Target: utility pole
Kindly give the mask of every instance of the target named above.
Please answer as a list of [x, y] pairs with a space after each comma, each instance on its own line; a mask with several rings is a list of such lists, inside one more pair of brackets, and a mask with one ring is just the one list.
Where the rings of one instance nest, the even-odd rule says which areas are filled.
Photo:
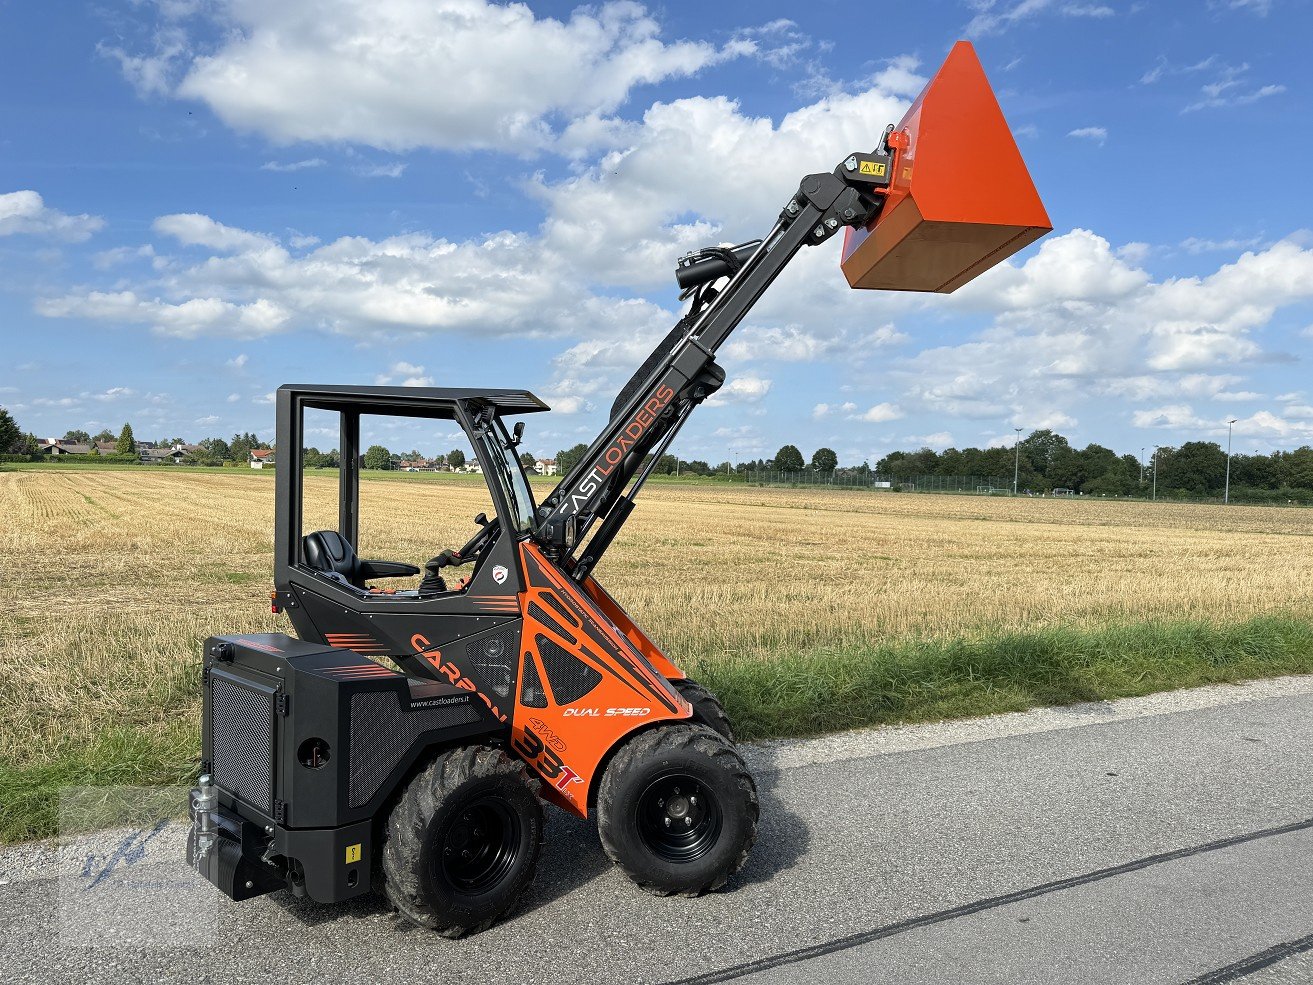
[[1019, 448], [1021, 427], [1013, 427], [1016, 434], [1016, 438], [1014, 442], [1014, 485], [1013, 492], [1014, 496], [1018, 494], [1019, 461]]
[[1144, 476], [1144, 453], [1146, 449], [1143, 445], [1139, 456], [1140, 470], [1140, 477], [1139, 479], [1140, 485], [1142, 488]]
[[1239, 419], [1230, 419], [1228, 422], [1228, 437], [1225, 484], [1224, 491], [1224, 504], [1229, 504], [1229, 480], [1231, 459], [1232, 437], [1232, 431], [1234, 423]]
[[1155, 446], [1153, 451], [1152, 466], [1152, 472], [1153, 488], [1152, 497], [1153, 501], [1156, 501], [1156, 485], [1157, 473], [1156, 458], [1159, 447]]

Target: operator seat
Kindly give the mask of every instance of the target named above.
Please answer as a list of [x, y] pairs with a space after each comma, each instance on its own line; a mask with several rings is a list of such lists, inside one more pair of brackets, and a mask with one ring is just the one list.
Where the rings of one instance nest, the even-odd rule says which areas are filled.
[[399, 562], [360, 560], [351, 545], [338, 531], [323, 530], [306, 535], [303, 539], [303, 545], [305, 562], [310, 568], [328, 575], [338, 575], [357, 588], [365, 589], [367, 581], [380, 578], [412, 576], [419, 573], [420, 569], [416, 566]]

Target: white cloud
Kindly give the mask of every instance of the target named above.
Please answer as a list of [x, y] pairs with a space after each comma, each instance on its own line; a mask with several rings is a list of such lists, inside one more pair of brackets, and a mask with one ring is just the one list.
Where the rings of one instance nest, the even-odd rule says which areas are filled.
[[[738, 240], [763, 231], [803, 174], [833, 168], [835, 153], [871, 143], [874, 121], [897, 120], [924, 81], [912, 71], [910, 59], [890, 61], [856, 91], [834, 92], [777, 120], [748, 116], [731, 99], [698, 97], [650, 107], [640, 122], [600, 121], [586, 137], [574, 132], [577, 167], [557, 182], [539, 178], [531, 188], [547, 215], [537, 232], [498, 232], [457, 242], [417, 232], [378, 239], [350, 235], [324, 245], [269, 233], [235, 228], [204, 215], [161, 216], [154, 230], [190, 248], [207, 247], [214, 255], [198, 257], [176, 249], [156, 278], [44, 301], [37, 309], [49, 315], [74, 315], [145, 324], [165, 333], [251, 336], [298, 328], [364, 336], [457, 332], [489, 336], [571, 338], [574, 344], [552, 363], [553, 378], [538, 387], [557, 403], [588, 411], [592, 394], [610, 393], [666, 331], [677, 315], [634, 293], [670, 281], [672, 260], [685, 250], [723, 239], [722, 227]], [[868, 353], [906, 341], [888, 318], [918, 301], [855, 296], [843, 289], [833, 246], [800, 255], [725, 354], [727, 358], [838, 359], [855, 365]], [[720, 401], [758, 399], [767, 379], [735, 371]], [[738, 163], [748, 154], [762, 164], [752, 183], [739, 179]]]
[[240, 394], [236, 393], [230, 393], [226, 399], [228, 403], [234, 403], [239, 402], [241, 398]]
[[1264, 240], [1260, 237], [1252, 237], [1244, 239], [1233, 238], [1218, 240], [1190, 237], [1181, 242], [1181, 248], [1187, 252], [1196, 255], [1211, 252], [1233, 252], [1255, 248], [1261, 245]]
[[194, 423], [198, 425], [207, 426], [217, 423], [222, 419], [217, 415], [207, 415], [200, 418], [197, 418]]
[[112, 402], [128, 398], [135, 395], [136, 391], [130, 388], [124, 387], [113, 387], [99, 393], [85, 393], [81, 395], [85, 398], [103, 402]]
[[261, 166], [261, 170], [276, 172], [292, 172], [324, 166], [327, 162], [321, 158], [317, 157], [290, 162], [269, 161]]
[[117, 61], [125, 78], [142, 97], [165, 96], [169, 94], [180, 71], [192, 53], [186, 30], [176, 21], [195, 12], [193, 8], [179, 4], [170, 4], [162, 2], [157, 4], [160, 10], [162, 21], [152, 33], [150, 51], [132, 53], [121, 47], [105, 43], [100, 44], [97, 49], [100, 54]]
[[750, 373], [732, 376], [717, 392], [707, 399], [706, 405], [710, 407], [723, 406], [730, 404], [754, 404], [760, 402], [771, 389], [772, 381]]
[[155, 257], [153, 247], [148, 244], [137, 247], [123, 246], [97, 252], [92, 255], [92, 266], [98, 270], [107, 270], [133, 259], [151, 259]]
[[435, 384], [433, 377], [425, 374], [425, 367], [404, 361], [399, 361], [392, 364], [388, 372], [375, 377], [375, 384], [381, 386], [394, 384], [413, 387], [431, 387]]
[[595, 406], [579, 395], [571, 395], [558, 392], [548, 392], [543, 395], [544, 402], [548, 404], [554, 414], [570, 415], [591, 412]]
[[1103, 238], [1081, 229], [1045, 240], [1037, 253], [1022, 263], [1004, 263], [946, 300], [949, 309], [993, 313], [993, 323], [966, 343], [929, 348], [890, 367], [889, 381], [902, 390], [900, 404], [940, 414], [979, 419], [1009, 417], [1028, 424], [1071, 412], [1089, 398], [1160, 399], [1168, 406], [1185, 406], [1183, 399], [1244, 400], [1252, 396], [1234, 370], [1265, 355], [1256, 334], [1271, 322], [1275, 311], [1313, 298], [1313, 251], [1287, 239], [1258, 252], [1248, 252], [1206, 276], [1155, 280], [1117, 254]]
[[66, 408], [78, 407], [82, 405], [81, 399], [72, 397], [52, 398], [39, 397], [32, 400], [32, 404], [36, 406], [61, 408], [68, 409]]
[[[296, 0], [275, 4], [233, 0], [213, 8], [223, 40], [214, 52], [199, 55], [177, 25], [158, 31], [148, 54], [107, 49], [142, 94], [168, 94], [204, 102], [231, 127], [259, 132], [276, 142], [353, 142], [391, 150], [419, 147], [530, 150], [550, 142], [558, 119], [613, 112], [636, 87], [694, 74], [709, 65], [762, 51], [761, 38], [740, 37], [719, 48], [706, 42], [661, 40], [659, 23], [635, 2], [615, 2], [577, 9], [565, 20], [537, 16], [524, 4], [500, 5], [480, 0], [382, 0], [367, 5]], [[778, 44], [772, 57], [786, 57]]]
[[1015, 25], [1049, 12], [1055, 12], [1065, 17], [1102, 19], [1114, 16], [1115, 10], [1103, 4], [1071, 2], [1059, 5], [1052, 0], [1017, 0], [1009, 6], [1001, 7], [992, 0], [975, 0], [971, 4], [978, 12], [966, 26], [965, 33], [971, 36], [982, 36], [1002, 32]]
[[41, 195], [31, 189], [0, 194], [0, 236], [28, 234], [71, 242], [82, 242], [105, 226], [103, 218], [85, 214], [71, 215], [46, 206]]
[[859, 351], [868, 351], [905, 342], [908, 337], [889, 324], [859, 335], [842, 329], [825, 333], [808, 331], [795, 323], [779, 327], [766, 327], [751, 325], [740, 328], [731, 341], [727, 342], [722, 351], [726, 359], [755, 360], [772, 360], [790, 362], [808, 362], [844, 356]]
[[242, 353], [226, 361], [226, 365], [235, 369], [241, 369], [247, 365], [249, 358], [247, 354]]
[[928, 434], [918, 434], [906, 435], [897, 440], [902, 446], [943, 448], [951, 447], [954, 443], [952, 434], [947, 431], [939, 431]]
[[902, 418], [905, 414], [898, 406], [888, 402], [883, 402], [870, 408], [855, 418], [868, 423], [881, 423]]
[[[1235, 437], [1264, 437], [1286, 442], [1313, 440], [1313, 422], [1305, 412], [1313, 408], [1287, 407], [1281, 417], [1263, 409], [1236, 420], [1233, 433]], [[1174, 404], [1135, 412], [1131, 418], [1136, 427], [1185, 432], [1197, 435], [1216, 438], [1225, 437], [1227, 430], [1226, 418], [1218, 417], [1211, 419], [1196, 413], [1190, 404]]]
[[852, 402], [845, 402], [841, 404], [818, 403], [813, 409], [812, 417], [816, 420], [820, 420], [837, 413], [841, 413], [851, 416], [857, 408], [856, 404]]
[[1097, 126], [1087, 126], [1071, 130], [1066, 136], [1081, 139], [1086, 139], [1094, 141], [1101, 145], [1105, 143], [1108, 135], [1106, 128]]
[[282, 329], [288, 320], [287, 313], [274, 303], [261, 299], [245, 304], [236, 304], [216, 298], [192, 298], [179, 303], [170, 303], [157, 298], [141, 298], [131, 291], [95, 292], [37, 301], [37, 312], [50, 317], [75, 317], [124, 323], [149, 325], [160, 334], [188, 338], [218, 333], [233, 338], [249, 338], [267, 335]]
[[205, 215], [191, 213], [160, 216], [154, 222], [151, 228], [158, 234], [170, 236], [186, 246], [203, 246], [225, 253], [260, 251], [275, 247], [276, 243], [268, 237], [225, 225]]
[[1244, 10], [1265, 17], [1271, 10], [1272, 0], [1219, 0], [1210, 0], [1210, 6], [1221, 6], [1233, 10]]
[[353, 168], [354, 173], [363, 177], [382, 178], [398, 178], [404, 173], [408, 165], [403, 162], [395, 162], [390, 164], [360, 165]]
[[1223, 108], [1247, 105], [1286, 91], [1286, 86], [1279, 84], [1255, 85], [1248, 77], [1250, 66], [1246, 63], [1237, 66], [1223, 65], [1212, 82], [1207, 83], [1200, 87], [1202, 98], [1186, 106], [1183, 113], [1213, 108]]

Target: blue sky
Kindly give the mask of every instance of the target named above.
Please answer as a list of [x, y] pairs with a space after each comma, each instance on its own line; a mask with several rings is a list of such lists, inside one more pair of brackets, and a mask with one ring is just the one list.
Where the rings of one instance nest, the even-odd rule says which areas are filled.
[[[721, 353], [730, 383], [694, 417], [675, 449], [686, 459], [768, 458], [783, 442], [835, 448], [846, 465], [906, 447], [1011, 443], [1012, 427], [1047, 427], [1122, 450], [1224, 435], [1233, 416], [1238, 450], [1288, 448], [1313, 441], [1313, 209], [1307, 178], [1313, 145], [1307, 45], [1313, 14], [1300, 0], [926, 2], [865, 7], [843, 2], [495, 6], [476, 0], [137, 0], [125, 3], [0, 4], [0, 401], [39, 436], [133, 423], [139, 437], [273, 434], [272, 389], [285, 382], [527, 386], [556, 408], [530, 423], [525, 447], [543, 455], [594, 436], [614, 393], [678, 314], [672, 264], [688, 248], [761, 236], [805, 172], [826, 170], [895, 121], [958, 37], [973, 39], [1055, 224], [1050, 236], [949, 298], [847, 291], [838, 268], [838, 241], [799, 256]], [[448, 436], [404, 432], [393, 444], [446, 451]]]

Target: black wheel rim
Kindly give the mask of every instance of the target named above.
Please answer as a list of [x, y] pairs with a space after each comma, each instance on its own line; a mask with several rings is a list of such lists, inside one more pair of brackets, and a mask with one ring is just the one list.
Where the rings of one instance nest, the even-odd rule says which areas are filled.
[[502, 799], [490, 796], [478, 799], [465, 806], [446, 830], [437, 858], [442, 875], [453, 890], [466, 895], [482, 895], [496, 887], [515, 867], [521, 848], [521, 824], [518, 814]]
[[719, 837], [723, 822], [722, 810], [714, 794], [702, 781], [686, 773], [671, 772], [654, 779], [638, 799], [638, 831], [645, 845], [656, 855], [665, 861], [681, 863], [696, 860], [710, 851]]

